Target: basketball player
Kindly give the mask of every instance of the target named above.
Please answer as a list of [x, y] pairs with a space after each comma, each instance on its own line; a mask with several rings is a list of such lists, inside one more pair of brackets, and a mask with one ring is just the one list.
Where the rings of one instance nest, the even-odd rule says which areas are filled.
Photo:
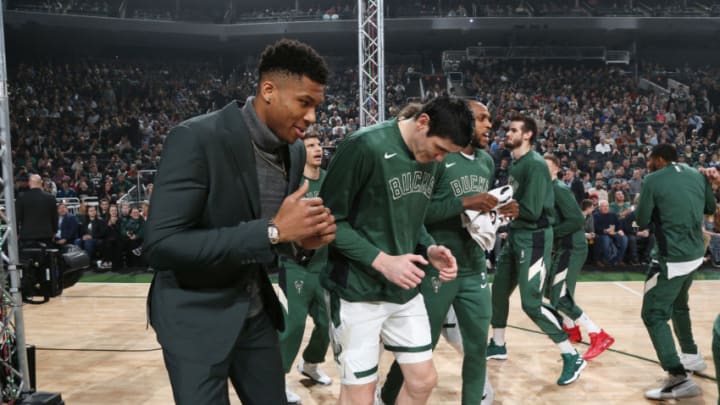
[[[279, 276], [279, 284], [286, 298], [285, 303], [285, 329], [280, 335], [280, 344], [285, 374], [290, 371], [301, 344], [308, 313], [314, 321], [314, 327], [310, 338], [297, 368], [300, 373], [307, 376], [317, 383], [324, 385], [330, 385], [333, 380], [318, 368], [318, 363], [323, 363], [329, 344], [328, 323], [324, 300], [324, 292], [319, 282], [319, 274], [327, 264], [327, 246], [316, 250], [310, 262], [306, 266], [302, 266], [291, 260], [281, 260], [282, 264]], [[321, 168], [322, 158], [322, 149], [317, 132], [308, 130], [303, 139], [306, 150], [306, 159], [303, 177], [309, 184], [309, 189], [305, 195], [306, 198], [313, 198], [318, 196], [326, 172]], [[301, 403], [301, 397], [286, 388], [286, 396], [289, 404]]]
[[[669, 374], [660, 387], [644, 392], [647, 398], [657, 400], [688, 397], [700, 395], [700, 388], [685, 371], [701, 371], [706, 365], [696, 345], [692, 334], [688, 303], [688, 294], [692, 281], [692, 274], [702, 263], [705, 251], [702, 237], [703, 215], [712, 215], [715, 211], [715, 199], [709, 182], [696, 170], [684, 164], [677, 163], [677, 152], [674, 146], [667, 144], [658, 144], [652, 150], [647, 164], [650, 174], [643, 180], [637, 211], [637, 223], [641, 229], [653, 225], [658, 247], [653, 252], [646, 282], [642, 308], [642, 317], [663, 369]], [[679, 357], [676, 349], [671, 330], [667, 323], [670, 319], [682, 352]]]
[[554, 196], [549, 174], [542, 157], [531, 148], [537, 133], [537, 125], [531, 117], [517, 116], [511, 119], [505, 142], [514, 157], [509, 173], [509, 183], [514, 191], [514, 197], [519, 204], [519, 215], [510, 225], [510, 231], [498, 261], [492, 292], [492, 316], [493, 336], [487, 349], [487, 358], [506, 359], [505, 332], [509, 309], [509, 297], [519, 284], [523, 311], [559, 346], [563, 363], [562, 372], [556, 383], [564, 386], [575, 381], [587, 363], [572, 346], [560, 324], [560, 316], [553, 307], [542, 302], [547, 264], [551, 263], [554, 215]]
[[455, 279], [458, 265], [449, 249], [435, 244], [423, 225], [436, 180], [438, 165], [448, 153], [458, 152], [469, 143], [473, 134], [473, 116], [464, 101], [443, 97], [428, 102], [412, 118], [400, 121], [392, 120], [362, 129], [341, 143], [330, 165], [321, 193], [339, 223], [339, 237], [330, 249], [331, 268], [322, 275], [322, 283], [329, 293], [331, 320], [331, 338], [341, 381], [340, 404], [371, 404], [375, 396], [380, 336], [386, 350], [393, 352], [406, 378], [398, 396], [398, 402], [405, 404], [425, 404], [436, 382], [437, 376], [432, 360], [430, 328], [423, 299], [417, 288], [426, 274], [417, 266], [431, 263], [438, 271], [438, 278], [443, 281]]
[[[483, 398], [486, 367], [485, 351], [491, 314], [490, 292], [486, 272], [485, 252], [472, 238], [462, 224], [461, 215], [464, 209], [472, 209], [486, 212], [495, 207], [498, 199], [487, 193], [489, 185], [493, 184], [494, 163], [492, 157], [484, 150], [489, 142], [489, 134], [492, 126], [488, 109], [483, 103], [469, 102], [475, 121], [475, 135], [472, 142], [459, 153], [448, 155], [438, 170], [437, 183], [425, 222], [428, 231], [435, 240], [451, 249], [458, 263], [458, 276], [456, 280], [442, 283], [438, 278], [437, 271], [429, 269], [421, 284], [421, 289], [430, 321], [433, 349], [437, 343], [448, 311], [453, 305], [463, 339], [464, 355], [462, 370], [462, 404], [480, 404]], [[394, 404], [402, 383], [402, 374], [398, 365], [394, 363], [383, 387], [382, 399], [385, 404]], [[517, 202], [503, 206], [503, 213], [511, 216], [517, 214]]]
[[551, 304], [559, 311], [563, 318], [563, 329], [568, 333], [570, 341], [581, 341], [580, 324], [589, 332], [591, 343], [584, 355], [585, 361], [595, 358], [614, 343], [614, 339], [603, 330], [598, 327], [574, 301], [574, 294], [577, 278], [587, 257], [588, 247], [584, 232], [584, 226], [585, 218], [570, 188], [557, 177], [560, 166], [558, 158], [551, 154], [545, 154], [544, 158], [550, 174], [555, 198], [556, 223], [553, 227], [554, 241], [554, 253], [546, 294], [550, 299]]

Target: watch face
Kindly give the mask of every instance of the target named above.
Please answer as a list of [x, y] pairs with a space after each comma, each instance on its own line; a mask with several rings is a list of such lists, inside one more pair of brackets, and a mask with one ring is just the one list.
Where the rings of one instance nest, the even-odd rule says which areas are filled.
[[268, 237], [271, 243], [276, 244], [274, 243], [278, 243], [279, 239], [279, 232], [276, 226], [272, 225], [269, 225], [271, 226], [268, 226]]

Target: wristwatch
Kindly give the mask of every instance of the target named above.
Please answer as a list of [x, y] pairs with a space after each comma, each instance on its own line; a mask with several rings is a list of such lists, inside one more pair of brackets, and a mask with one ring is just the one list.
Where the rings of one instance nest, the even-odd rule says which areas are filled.
[[268, 227], [267, 229], [268, 233], [268, 237], [270, 244], [275, 245], [279, 243], [280, 241], [279, 230], [276, 224], [274, 223], [272, 219], [270, 219], [268, 223]]

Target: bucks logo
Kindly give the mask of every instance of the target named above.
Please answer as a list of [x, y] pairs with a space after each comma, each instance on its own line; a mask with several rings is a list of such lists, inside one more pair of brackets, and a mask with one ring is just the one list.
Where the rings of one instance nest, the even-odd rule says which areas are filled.
[[482, 272], [481, 273], [481, 283], [480, 287], [484, 289], [485, 288], [486, 288], [488, 284], [486, 271], [485, 273], [484, 271]]
[[302, 290], [304, 283], [305, 282], [301, 280], [297, 280], [294, 282], [294, 286], [298, 293], [298, 294], [302, 294]]
[[433, 276], [431, 279], [431, 283], [433, 291], [433, 292], [437, 294], [442, 283], [440, 279], [437, 277]]

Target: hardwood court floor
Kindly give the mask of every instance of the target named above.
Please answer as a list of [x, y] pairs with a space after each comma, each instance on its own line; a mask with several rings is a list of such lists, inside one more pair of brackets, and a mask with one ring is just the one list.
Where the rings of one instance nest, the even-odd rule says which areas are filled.
[[[24, 306], [27, 342], [37, 346], [37, 384], [40, 391], [60, 392], [68, 405], [133, 404], [172, 405], [172, 395], [154, 334], [145, 324], [145, 300], [148, 284], [124, 284], [80, 283], [47, 304]], [[545, 337], [538, 334], [537, 329], [521, 311], [517, 292], [513, 295], [507, 336], [510, 359], [489, 362], [490, 378], [496, 390], [495, 404], [643, 404], [654, 403], [643, 399], [642, 391], [652, 387], [663, 375], [661, 368], [654, 363], [655, 355], [639, 315], [643, 287], [641, 282], [594, 282], [577, 284], [578, 304], [601, 326], [617, 339], [612, 350], [591, 361], [579, 380], [566, 388], [554, 384], [562, 368], [557, 348]], [[711, 378], [715, 375], [710, 350], [712, 322], [720, 309], [715, 293], [720, 287], [720, 281], [698, 281], [693, 284], [690, 303], [695, 337], [709, 367], [704, 373]], [[429, 404], [456, 404], [460, 402], [460, 356], [441, 339], [435, 358], [440, 378]], [[301, 396], [305, 405], [334, 404], [340, 387], [335, 383], [328, 387], [310, 385], [308, 380], [293, 372], [288, 375], [288, 386]], [[695, 380], [703, 389], [703, 396], [676, 402], [686, 404], [717, 404], [718, 396], [714, 381], [696, 376]], [[329, 354], [323, 369], [336, 380], [337, 372]], [[391, 356], [385, 353], [380, 370], [385, 373]], [[579, 343], [577, 348], [583, 353], [587, 346]], [[241, 403], [232, 393], [232, 404]]]

